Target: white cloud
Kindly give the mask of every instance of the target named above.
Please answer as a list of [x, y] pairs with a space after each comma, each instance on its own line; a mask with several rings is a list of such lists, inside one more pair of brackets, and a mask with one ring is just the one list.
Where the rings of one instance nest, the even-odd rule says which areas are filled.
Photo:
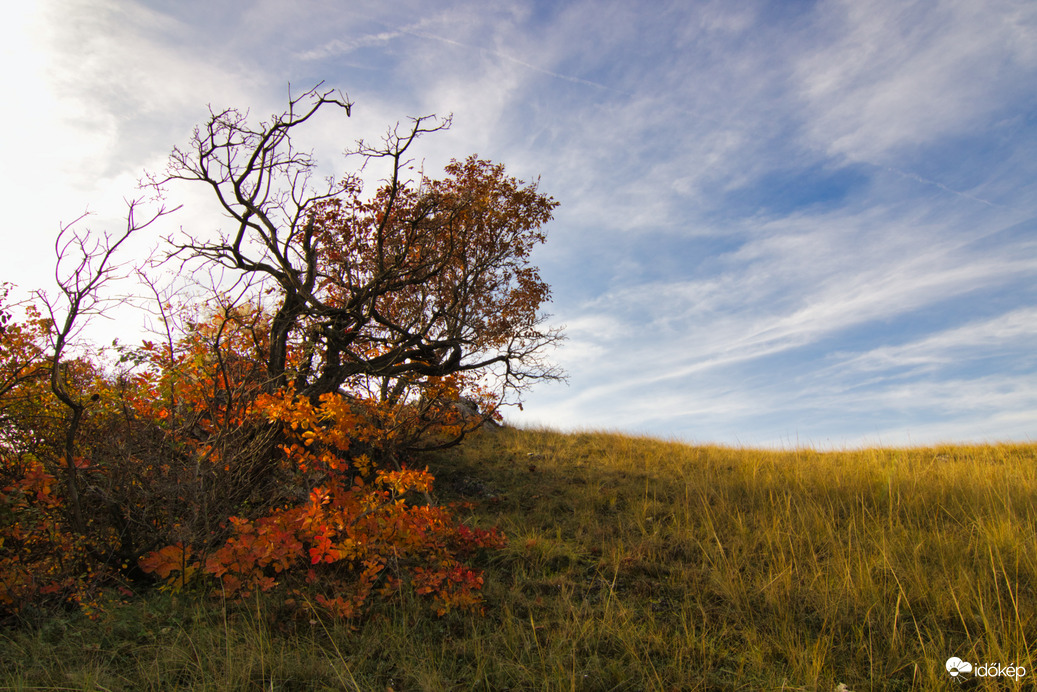
[[810, 138], [832, 155], [845, 155], [851, 159], [878, 162], [895, 160], [898, 149], [925, 146], [938, 138], [967, 131], [1018, 94], [1017, 70], [1032, 71], [1037, 64], [1037, 5], [1018, 0], [977, 3], [968, 0], [855, 2], [847, 0], [822, 4], [817, 29], [827, 44], [800, 57], [795, 68], [807, 108]]
[[311, 48], [298, 53], [295, 57], [301, 60], [320, 60], [349, 54], [360, 48], [383, 45], [404, 35], [405, 31], [384, 31], [346, 40], [335, 38], [315, 48]]
[[932, 221], [927, 228], [916, 220], [872, 212], [871, 218], [832, 214], [816, 217], [799, 217], [762, 224], [751, 239], [736, 252], [715, 259], [719, 273], [708, 278], [642, 283], [610, 292], [582, 307], [583, 316], [622, 316], [629, 339], [618, 343], [617, 348], [641, 353], [641, 360], [661, 344], [672, 344], [672, 355], [655, 355], [649, 361], [654, 365], [642, 376], [649, 381], [678, 377], [720, 364], [751, 359], [802, 346], [849, 328], [910, 313], [932, 303], [1037, 274], [1037, 254], [1014, 248], [997, 248], [980, 254], [966, 244], [967, 239]]
[[843, 375], [854, 372], [899, 371], [905, 368], [916, 370], [931, 371], [945, 366], [965, 363], [972, 358], [997, 356], [1009, 352], [1021, 352], [1030, 350], [1033, 343], [1037, 342], [1037, 307], [1022, 307], [989, 319], [972, 321], [962, 326], [941, 331], [903, 344], [882, 346], [841, 361], [837, 368]]

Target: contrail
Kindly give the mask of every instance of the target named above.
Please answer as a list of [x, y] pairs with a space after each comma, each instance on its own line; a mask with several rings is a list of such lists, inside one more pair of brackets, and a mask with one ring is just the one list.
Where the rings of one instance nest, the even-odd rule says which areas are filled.
[[424, 21], [400, 28], [395, 28], [376, 18], [360, 13], [353, 13], [385, 27], [387, 31], [346, 42], [336, 40], [326, 45], [302, 55], [303, 58], [325, 57], [330, 54], [349, 51], [356, 47], [390, 41], [402, 34], [440, 42], [469, 50], [473, 50], [492, 55], [525, 68], [557, 79], [629, 96], [629, 93], [601, 83], [551, 71], [498, 51], [468, 44], [420, 30], [421, 26], [428, 23]]
[[995, 207], [1008, 208], [1003, 205], [994, 203], [970, 194], [953, 189], [941, 183], [927, 179], [916, 174], [908, 172], [892, 167], [886, 167], [886, 169], [903, 177], [909, 178], [923, 184], [930, 185], [952, 194], [984, 204], [991, 207]]
[[551, 71], [537, 66], [498, 51], [460, 42], [440, 36], [410, 29], [404, 28], [397, 31], [414, 36], [434, 40], [470, 50], [477, 50], [481, 52], [490, 54], [528, 69], [555, 78], [573, 83], [580, 84], [627, 95], [628, 93], [612, 87], [596, 82]]

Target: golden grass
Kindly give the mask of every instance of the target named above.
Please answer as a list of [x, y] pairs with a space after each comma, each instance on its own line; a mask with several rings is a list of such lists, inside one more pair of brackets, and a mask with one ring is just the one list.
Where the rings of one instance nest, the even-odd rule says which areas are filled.
[[[776, 689], [820, 690], [951, 689], [958, 685], [943, 668], [947, 657], [1037, 669], [1037, 444], [816, 452], [809, 450], [772, 451], [696, 446], [614, 434], [507, 429], [478, 437], [430, 461], [441, 498], [474, 500], [471, 522], [501, 525], [511, 544], [485, 564], [487, 617], [455, 614], [439, 619], [415, 598], [379, 607], [357, 631], [329, 621], [281, 632], [274, 603], [257, 602], [223, 614], [202, 605], [170, 606], [166, 597], [118, 611], [99, 624], [79, 621], [57, 636], [52, 622], [1, 639], [0, 688], [72, 689], [647, 690]], [[973, 678], [970, 688], [1030, 689], [1037, 672], [1017, 680]], [[95, 646], [73, 660], [67, 647]]]

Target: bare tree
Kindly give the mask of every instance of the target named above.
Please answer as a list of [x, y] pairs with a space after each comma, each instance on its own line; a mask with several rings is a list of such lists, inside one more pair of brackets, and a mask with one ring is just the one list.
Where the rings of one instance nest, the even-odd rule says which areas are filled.
[[149, 226], [161, 217], [173, 212], [163, 207], [142, 222], [135, 214], [141, 200], [128, 202], [127, 222], [124, 231], [114, 235], [105, 232], [99, 235], [86, 230], [81, 232], [76, 227], [85, 215], [62, 227], [55, 241], [56, 264], [55, 277], [61, 296], [54, 300], [41, 291], [35, 293], [47, 308], [52, 323], [50, 357], [50, 388], [70, 413], [65, 428], [62, 458], [72, 523], [76, 532], [85, 533], [86, 526], [81, 503], [76, 454], [76, 439], [88, 401], [83, 394], [70, 387], [70, 375], [66, 352], [91, 316], [101, 314], [112, 302], [101, 295], [101, 289], [117, 276], [120, 266], [114, 262], [114, 254], [131, 235]]

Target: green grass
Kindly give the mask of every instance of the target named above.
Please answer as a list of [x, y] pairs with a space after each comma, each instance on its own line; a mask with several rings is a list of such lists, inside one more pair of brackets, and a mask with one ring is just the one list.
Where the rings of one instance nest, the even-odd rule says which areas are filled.
[[[832, 690], [935, 690], [961, 687], [943, 668], [947, 657], [1037, 669], [1037, 444], [816, 452], [805, 449], [781, 452], [686, 445], [621, 435], [508, 429], [472, 439], [462, 447], [429, 460], [441, 499], [472, 499], [471, 522], [501, 525], [511, 544], [485, 562], [487, 614], [437, 617], [417, 598], [381, 605], [354, 631], [341, 622], [288, 620], [273, 599], [230, 607], [159, 595], [110, 610], [101, 620], [50, 616], [0, 635], [0, 689], [227, 690]], [[965, 689], [1032, 689], [1037, 678], [1033, 671], [1020, 680], [972, 678]]]

